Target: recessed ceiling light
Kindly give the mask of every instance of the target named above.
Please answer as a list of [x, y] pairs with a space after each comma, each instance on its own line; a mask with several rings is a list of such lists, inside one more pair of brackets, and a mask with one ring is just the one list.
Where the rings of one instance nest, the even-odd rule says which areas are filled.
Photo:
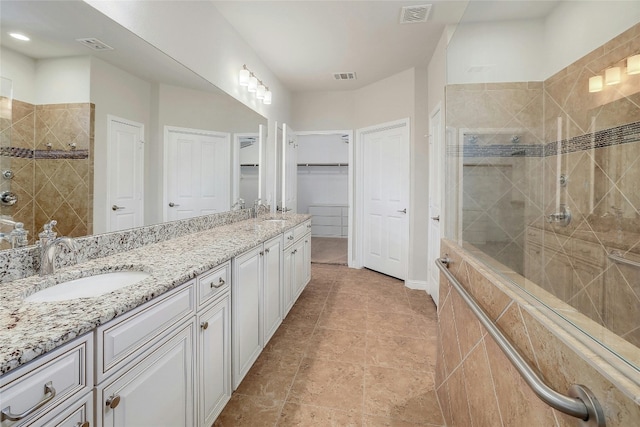
[[30, 41], [30, 39], [29, 37], [25, 35], [20, 33], [13, 32], [8, 34], [10, 35], [10, 36], [16, 39], [23, 41]]

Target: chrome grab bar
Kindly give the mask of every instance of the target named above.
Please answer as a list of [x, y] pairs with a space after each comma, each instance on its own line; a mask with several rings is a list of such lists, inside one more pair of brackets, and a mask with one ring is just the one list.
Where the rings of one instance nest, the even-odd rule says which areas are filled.
[[616, 263], [629, 265], [638, 268], [640, 268], [640, 262], [635, 261], [624, 258], [622, 255], [616, 252], [611, 252], [613, 253], [608, 254], [608, 258], [614, 262]]
[[533, 370], [497, 327], [486, 313], [475, 300], [448, 270], [451, 260], [447, 257], [435, 259], [436, 265], [449, 281], [489, 333], [535, 394], [548, 405], [564, 413], [580, 419], [580, 425], [584, 427], [605, 427], [606, 423], [604, 413], [597, 399], [586, 386], [574, 384], [569, 389], [568, 396], [562, 394], [549, 387]]

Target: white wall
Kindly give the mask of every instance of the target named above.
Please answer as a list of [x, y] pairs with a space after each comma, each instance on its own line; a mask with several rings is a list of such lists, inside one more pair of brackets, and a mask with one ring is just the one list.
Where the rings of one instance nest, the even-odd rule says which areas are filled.
[[36, 104], [35, 82], [36, 76], [36, 61], [33, 59], [9, 49], [0, 46], [0, 75], [11, 80], [13, 88], [13, 98], [27, 103]]
[[551, 76], [634, 25], [640, 21], [640, 1], [575, 1], [561, 2], [546, 19], [544, 31], [545, 57], [545, 78]]
[[150, 138], [151, 118], [151, 84], [139, 78], [96, 58], [91, 58], [91, 102], [95, 104], [94, 175], [94, 234], [106, 232], [109, 212], [106, 204], [107, 180], [107, 114], [145, 124], [145, 223], [155, 223], [154, 210], [158, 208], [147, 201], [152, 202], [154, 197], [153, 187], [149, 184], [154, 182], [154, 159], [153, 154], [157, 148], [158, 141]]
[[522, 20], [514, 21], [467, 23], [460, 23], [448, 45], [447, 57], [448, 84], [526, 81], [542, 81], [545, 77], [544, 22], [539, 19], [526, 21]]
[[40, 59], [36, 61], [36, 77], [35, 84], [36, 104], [85, 103], [90, 101], [90, 96], [91, 60], [89, 56], [78, 56], [76, 57], [50, 59]]
[[355, 118], [355, 91], [332, 91], [330, 92], [297, 92], [293, 94], [291, 103], [292, 107], [292, 123], [297, 130], [305, 130], [309, 131], [318, 130], [327, 130], [350, 129], [354, 128]]

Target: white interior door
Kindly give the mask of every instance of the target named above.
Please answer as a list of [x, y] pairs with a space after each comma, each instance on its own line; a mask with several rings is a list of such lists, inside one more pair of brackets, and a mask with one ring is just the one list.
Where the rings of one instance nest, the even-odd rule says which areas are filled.
[[368, 268], [404, 280], [407, 274], [408, 257], [409, 195], [410, 176], [409, 167], [409, 134], [408, 119], [390, 124], [385, 124], [359, 131], [361, 139], [363, 177], [362, 182], [363, 194], [363, 224], [362, 228], [363, 246], [363, 265]]
[[283, 158], [282, 162], [283, 166], [282, 171], [282, 201], [283, 211], [297, 212], [297, 148], [298, 146], [297, 137], [289, 125], [283, 124], [283, 133], [282, 146]]
[[136, 122], [109, 115], [107, 119], [108, 123], [107, 173], [108, 191], [108, 231], [115, 231], [143, 226], [143, 182], [144, 160], [144, 125]]
[[231, 151], [230, 134], [203, 130], [166, 127], [165, 132], [165, 216], [165, 220], [176, 220], [230, 210], [230, 201]]
[[440, 249], [441, 227], [442, 185], [444, 158], [443, 159], [444, 145], [441, 108], [439, 104], [430, 116], [429, 124], [430, 128], [429, 135], [429, 215], [427, 261], [428, 276], [427, 291], [438, 305], [439, 285], [439, 271], [435, 263], [435, 259], [439, 257]]

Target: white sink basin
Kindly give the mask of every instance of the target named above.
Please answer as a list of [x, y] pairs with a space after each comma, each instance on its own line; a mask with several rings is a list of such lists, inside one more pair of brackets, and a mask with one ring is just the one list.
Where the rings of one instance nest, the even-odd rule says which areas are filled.
[[124, 271], [120, 272], [114, 272], [85, 277], [65, 282], [46, 288], [27, 297], [24, 301], [31, 302], [48, 302], [61, 301], [80, 298], [95, 297], [105, 294], [141, 281], [151, 276], [150, 274], [144, 272], [134, 271]]

